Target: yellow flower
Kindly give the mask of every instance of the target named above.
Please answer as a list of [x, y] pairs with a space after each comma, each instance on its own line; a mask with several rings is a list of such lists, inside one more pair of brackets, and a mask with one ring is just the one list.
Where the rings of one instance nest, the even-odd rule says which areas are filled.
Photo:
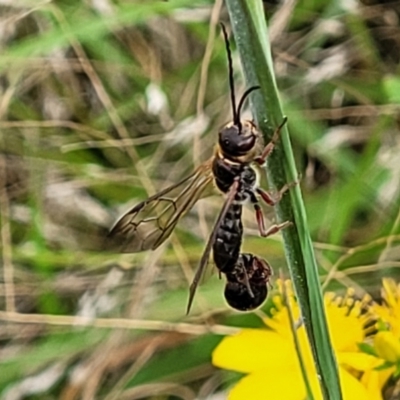
[[378, 332], [374, 335], [373, 346], [375, 352], [382, 360], [380, 368], [376, 370], [368, 371], [364, 374], [361, 380], [367, 387], [369, 382], [375, 381], [379, 388], [382, 388], [395, 371], [400, 369], [400, 284], [396, 284], [393, 279], [385, 278], [383, 281], [382, 295], [383, 303], [379, 304], [375, 303], [370, 307], [369, 311], [371, 315], [378, 320], [377, 326]]
[[380, 320], [393, 334], [396, 338], [400, 339], [400, 284], [396, 284], [393, 279], [383, 278], [383, 284], [382, 297], [384, 301], [383, 305], [375, 304], [373, 305], [372, 310], [375, 314]]
[[[219, 367], [248, 374], [235, 385], [229, 395], [229, 400], [235, 400], [250, 399], [254, 400], [269, 399], [302, 400], [307, 398], [306, 390], [293, 340], [293, 334], [288, 313], [287, 306], [283, 304], [283, 295], [273, 298], [275, 307], [272, 312], [272, 317], [264, 318], [264, 323], [269, 329], [246, 329], [234, 336], [224, 338], [214, 351], [213, 356], [213, 364]], [[364, 327], [368, 317], [360, 313], [368, 300], [357, 302], [352, 297], [352, 293], [348, 292], [346, 298], [336, 298], [331, 294], [326, 294], [324, 298], [331, 338], [339, 366], [339, 374], [344, 400], [373, 400], [381, 398], [371, 396], [372, 390], [368, 391], [366, 387], [357, 379], [361, 371], [370, 370], [383, 363], [381, 359], [360, 352], [357, 344], [363, 341], [365, 336]], [[322, 399], [317, 374], [303, 323], [296, 331], [309, 383], [315, 400]], [[300, 312], [289, 283], [286, 288], [287, 303], [292, 311], [294, 320], [298, 320]], [[277, 282], [280, 286], [282, 294], [282, 282]]]

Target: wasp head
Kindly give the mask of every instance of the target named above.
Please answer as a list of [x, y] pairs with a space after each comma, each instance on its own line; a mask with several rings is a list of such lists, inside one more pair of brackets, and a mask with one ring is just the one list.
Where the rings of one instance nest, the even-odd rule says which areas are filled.
[[231, 122], [222, 129], [219, 133], [219, 140], [218, 142], [220, 151], [223, 157], [234, 161], [247, 162], [253, 161], [254, 157], [258, 155], [260, 147], [261, 137], [255, 125], [250, 121], [242, 121], [240, 125]]

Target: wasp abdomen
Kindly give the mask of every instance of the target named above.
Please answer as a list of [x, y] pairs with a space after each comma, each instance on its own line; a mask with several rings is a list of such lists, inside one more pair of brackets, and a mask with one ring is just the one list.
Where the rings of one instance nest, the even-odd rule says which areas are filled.
[[241, 219], [242, 212], [242, 208], [241, 204], [232, 204], [227, 213], [218, 230], [215, 242], [213, 246], [213, 255], [215, 264], [221, 273], [229, 273], [239, 256], [243, 232], [243, 227]]
[[224, 294], [226, 300], [231, 307], [241, 311], [246, 311], [254, 309], [260, 306], [266, 299], [268, 292], [267, 284], [272, 273], [271, 267], [265, 260], [253, 255], [249, 253], [241, 253], [231, 272], [226, 274], [227, 281]]

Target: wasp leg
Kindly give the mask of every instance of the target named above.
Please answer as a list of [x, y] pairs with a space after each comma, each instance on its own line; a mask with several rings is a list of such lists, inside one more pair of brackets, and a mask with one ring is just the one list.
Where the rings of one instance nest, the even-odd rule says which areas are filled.
[[[251, 203], [252, 202], [256, 215], [256, 219], [261, 237], [266, 237], [271, 235], [292, 224], [290, 221], [286, 221], [280, 224], [275, 224], [271, 226], [266, 230], [265, 225], [264, 217], [262, 209], [254, 192], [250, 190], [249, 195]], [[268, 195], [270, 199], [272, 199], [270, 195], [266, 192], [262, 192]], [[257, 191], [259, 194], [258, 188]], [[270, 204], [272, 205], [276, 203]]]
[[245, 285], [249, 295], [252, 298], [256, 297], [255, 296], [252, 290], [250, 285], [250, 281], [249, 276], [245, 265], [245, 261], [243, 258], [242, 262], [242, 266], [244, 277], [241, 283], [242, 283]]
[[283, 196], [283, 194], [289, 190], [292, 187], [298, 184], [298, 181], [295, 181], [288, 184], [285, 184], [277, 193], [273, 195], [267, 192], [261, 188], [260, 187], [256, 188], [256, 191], [261, 197], [264, 202], [271, 206], [273, 206], [279, 202]]
[[281, 124], [276, 128], [272, 138], [270, 142], [266, 145], [261, 155], [255, 158], [254, 161], [255, 162], [260, 165], [264, 165], [269, 155], [273, 150], [275, 146], [275, 145], [279, 139], [281, 130], [283, 127], [287, 122], [287, 117], [285, 116]]
[[265, 225], [264, 216], [261, 208], [259, 204], [258, 203], [254, 203], [253, 205], [256, 213], [256, 218], [259, 229], [260, 235], [263, 237], [267, 237], [278, 232], [283, 229], [293, 224], [292, 223], [291, 221], [286, 221], [280, 224], [275, 224], [271, 225], [268, 229], [265, 229]]

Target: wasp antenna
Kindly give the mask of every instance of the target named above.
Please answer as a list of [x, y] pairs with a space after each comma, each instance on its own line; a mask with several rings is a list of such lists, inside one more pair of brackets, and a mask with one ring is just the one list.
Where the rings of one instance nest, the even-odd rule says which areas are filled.
[[260, 86], [255, 86], [251, 87], [245, 91], [240, 100], [239, 103], [236, 113], [237, 114], [237, 118], [240, 119], [240, 113], [245, 101], [251, 92], [260, 89]]
[[235, 90], [234, 86], [233, 69], [233, 65], [231, 51], [228, 37], [225, 26], [222, 22], [220, 23], [224, 37], [228, 61], [229, 81], [230, 93], [231, 99], [231, 103], [233, 115], [233, 123], [239, 127], [239, 131], [241, 131], [240, 120], [239, 116], [236, 110]]

